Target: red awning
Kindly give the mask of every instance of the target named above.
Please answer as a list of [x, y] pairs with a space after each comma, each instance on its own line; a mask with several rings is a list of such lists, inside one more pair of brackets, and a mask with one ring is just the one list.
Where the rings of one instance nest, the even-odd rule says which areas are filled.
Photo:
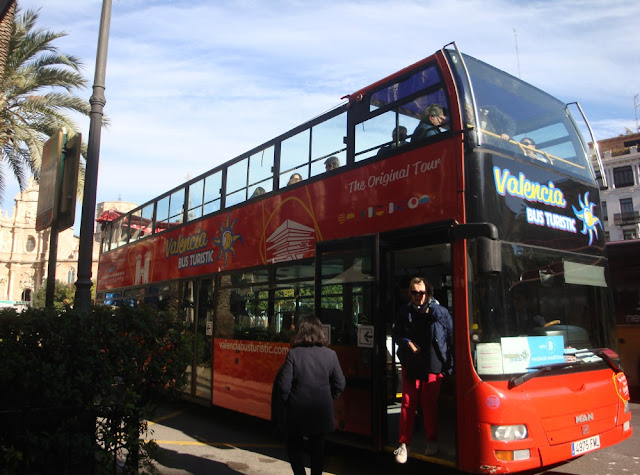
[[96, 217], [96, 222], [100, 223], [104, 223], [113, 221], [121, 216], [125, 213], [121, 213], [113, 209], [110, 210], [104, 211], [97, 219]]

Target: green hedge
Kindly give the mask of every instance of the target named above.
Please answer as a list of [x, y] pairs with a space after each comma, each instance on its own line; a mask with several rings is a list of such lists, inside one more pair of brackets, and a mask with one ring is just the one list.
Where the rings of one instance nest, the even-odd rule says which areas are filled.
[[21, 313], [6, 309], [0, 312], [0, 444], [0, 473], [73, 473], [89, 471], [96, 473], [112, 473], [116, 457], [124, 467], [124, 472], [135, 473], [147, 462], [151, 446], [141, 438], [146, 431], [145, 421], [150, 418], [157, 402], [178, 396], [186, 381], [186, 369], [190, 357], [182, 325], [173, 315], [149, 307], [121, 308], [96, 307], [84, 316], [71, 310], [31, 309]]

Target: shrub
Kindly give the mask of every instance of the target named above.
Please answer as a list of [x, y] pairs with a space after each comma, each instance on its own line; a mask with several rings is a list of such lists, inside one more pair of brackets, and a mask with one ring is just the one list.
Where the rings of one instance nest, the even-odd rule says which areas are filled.
[[0, 311], [0, 384], [3, 389], [0, 393], [0, 464], [6, 472], [50, 472], [52, 467], [66, 467], [66, 471], [77, 472], [97, 462], [96, 472], [107, 471], [116, 456], [124, 460], [124, 470], [136, 474], [140, 462], [139, 453], [144, 461], [148, 448], [140, 439], [158, 401], [178, 396], [185, 383], [189, 352], [182, 327], [172, 314], [161, 312], [149, 307], [123, 308], [94, 307], [85, 315], [70, 310], [30, 309], [20, 314], [12, 310]]

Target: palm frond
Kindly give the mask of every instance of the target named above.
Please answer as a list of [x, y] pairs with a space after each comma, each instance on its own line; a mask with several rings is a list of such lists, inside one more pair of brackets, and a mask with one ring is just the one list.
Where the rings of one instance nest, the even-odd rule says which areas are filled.
[[5, 166], [0, 167], [0, 200], [3, 196], [7, 178], [5, 173], [10, 171], [22, 189], [26, 186], [28, 172], [39, 180], [42, 161], [42, 147], [48, 138], [64, 127], [70, 136], [80, 130], [69, 114], [76, 112], [88, 117], [92, 109], [88, 101], [76, 95], [78, 91], [86, 89], [89, 81], [82, 75], [83, 63], [73, 55], [61, 53], [55, 45], [55, 41], [67, 35], [67, 32], [57, 32], [37, 26], [38, 10], [27, 10], [21, 13], [18, 9], [14, 19], [5, 68], [5, 73], [0, 82], [0, 142], [1, 160]]

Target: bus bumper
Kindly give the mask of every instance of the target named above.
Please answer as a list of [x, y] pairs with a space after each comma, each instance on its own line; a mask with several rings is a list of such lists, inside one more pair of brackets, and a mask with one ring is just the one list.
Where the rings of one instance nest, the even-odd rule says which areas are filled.
[[[552, 465], [560, 462], [567, 461], [582, 455], [572, 455], [572, 442], [569, 442], [561, 444], [539, 448], [540, 459], [542, 466]], [[613, 429], [599, 434], [600, 442], [600, 448], [595, 450], [600, 450], [604, 448], [618, 443], [630, 437], [633, 431], [629, 423], [628, 429], [624, 430], [625, 426], [621, 425], [617, 426]]]

